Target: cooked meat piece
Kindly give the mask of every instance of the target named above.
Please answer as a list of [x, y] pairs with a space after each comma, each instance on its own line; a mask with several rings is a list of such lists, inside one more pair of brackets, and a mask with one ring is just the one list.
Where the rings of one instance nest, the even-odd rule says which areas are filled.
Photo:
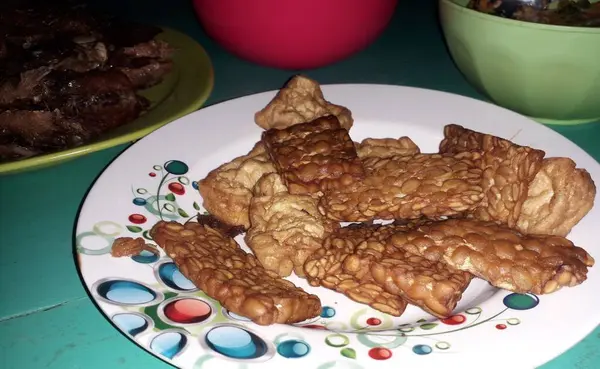
[[156, 61], [151, 59], [150, 61], [146, 60], [143, 60], [144, 64], [138, 67], [117, 67], [116, 69], [125, 74], [132, 83], [135, 88], [147, 88], [155, 85], [161, 82], [164, 76], [172, 70], [173, 65], [171, 61], [163, 62]]

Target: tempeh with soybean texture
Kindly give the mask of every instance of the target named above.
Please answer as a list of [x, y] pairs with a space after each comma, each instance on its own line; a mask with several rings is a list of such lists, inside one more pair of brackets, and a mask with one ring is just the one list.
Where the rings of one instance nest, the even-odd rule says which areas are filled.
[[421, 154], [410, 156], [401, 155], [389, 157], [369, 157], [362, 160], [367, 174], [366, 178], [336, 191], [325, 192], [319, 203], [320, 211], [331, 219], [339, 221], [362, 222], [377, 219], [417, 219], [423, 217], [431, 219], [461, 215], [473, 210], [483, 198], [481, 183], [482, 179], [482, 171], [475, 161], [479, 157], [477, 153], [463, 153], [455, 155]]
[[423, 257], [392, 246], [386, 246], [386, 241], [392, 234], [409, 231], [415, 224], [406, 225], [374, 225], [359, 227], [354, 226], [342, 228], [328, 239], [322, 249], [305, 264], [307, 279], [311, 280], [334, 284], [335, 289], [348, 295], [344, 285], [357, 285], [356, 289], [375, 286], [396, 299], [401, 299], [426, 311], [439, 318], [445, 318], [451, 315], [453, 311], [472, 278], [470, 273], [449, 268], [444, 262], [427, 260]]
[[357, 248], [362, 241], [370, 240], [374, 242], [378, 240], [383, 239], [397, 231], [400, 227], [388, 227], [377, 229], [368, 226], [360, 225], [352, 225], [339, 229], [324, 240], [323, 246], [310, 256], [304, 264], [305, 277], [311, 286], [322, 286], [341, 293], [354, 301], [368, 305], [374, 309], [395, 316], [401, 316], [407, 306], [407, 302], [401, 296], [387, 292], [382, 285], [375, 282], [370, 273], [369, 267], [372, 260], [371, 255], [360, 259], [361, 265], [350, 272], [344, 270], [344, 261], [346, 257], [355, 253]]
[[574, 245], [571, 241], [559, 236], [523, 235], [516, 231], [495, 223], [468, 219], [451, 219], [443, 221], [435, 222], [422, 225], [408, 232], [398, 232], [388, 239], [389, 245], [402, 250], [423, 256], [429, 260], [443, 261], [455, 269], [466, 271], [489, 282], [496, 287], [520, 293], [548, 294], [566, 286], [572, 287], [581, 283], [587, 279], [588, 267], [594, 266], [594, 259], [583, 249]]
[[364, 177], [364, 168], [357, 154], [355, 146], [346, 129], [342, 128], [336, 116], [329, 115], [310, 122], [298, 124], [284, 129], [271, 129], [263, 133], [262, 140], [277, 170], [291, 194], [309, 194], [317, 197], [323, 191], [340, 189]]
[[288, 281], [281, 278], [275, 273], [264, 269], [254, 256], [243, 251], [235, 241], [218, 230], [195, 222], [189, 222], [184, 225], [176, 222], [159, 221], [151, 230], [152, 238], [173, 260], [183, 275], [189, 279], [208, 296], [219, 301], [223, 307], [236, 314], [247, 317], [257, 324], [266, 325], [277, 323], [295, 323], [319, 316], [322, 304], [317, 296], [309, 294]]

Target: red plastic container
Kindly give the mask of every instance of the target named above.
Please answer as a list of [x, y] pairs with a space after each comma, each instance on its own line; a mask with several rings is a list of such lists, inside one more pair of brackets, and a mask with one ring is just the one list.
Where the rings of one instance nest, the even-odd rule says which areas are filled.
[[398, 0], [194, 0], [194, 7], [201, 23], [208, 35], [230, 52], [240, 57], [262, 65], [286, 69], [304, 69], [320, 67], [343, 59], [363, 49], [376, 39], [386, 27], [392, 16]]

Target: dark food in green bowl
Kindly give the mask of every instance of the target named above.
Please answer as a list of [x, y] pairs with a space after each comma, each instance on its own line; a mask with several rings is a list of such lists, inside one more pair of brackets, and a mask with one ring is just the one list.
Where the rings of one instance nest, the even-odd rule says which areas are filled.
[[593, 3], [588, 0], [523, 0], [519, 1], [515, 0], [471, 0], [466, 7], [482, 12], [516, 20], [536, 23], [567, 26], [590, 27], [600, 27], [600, 2]]

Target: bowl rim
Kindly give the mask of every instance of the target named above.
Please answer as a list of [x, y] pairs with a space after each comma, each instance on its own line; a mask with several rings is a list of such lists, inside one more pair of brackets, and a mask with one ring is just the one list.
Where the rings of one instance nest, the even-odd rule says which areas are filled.
[[579, 33], [600, 35], [600, 27], [585, 27], [567, 26], [544, 24], [516, 20], [483, 13], [458, 4], [453, 0], [439, 0], [439, 4], [445, 4], [461, 12], [470, 13], [469, 15], [497, 23], [521, 27], [526, 28], [530, 28], [543, 31]]

